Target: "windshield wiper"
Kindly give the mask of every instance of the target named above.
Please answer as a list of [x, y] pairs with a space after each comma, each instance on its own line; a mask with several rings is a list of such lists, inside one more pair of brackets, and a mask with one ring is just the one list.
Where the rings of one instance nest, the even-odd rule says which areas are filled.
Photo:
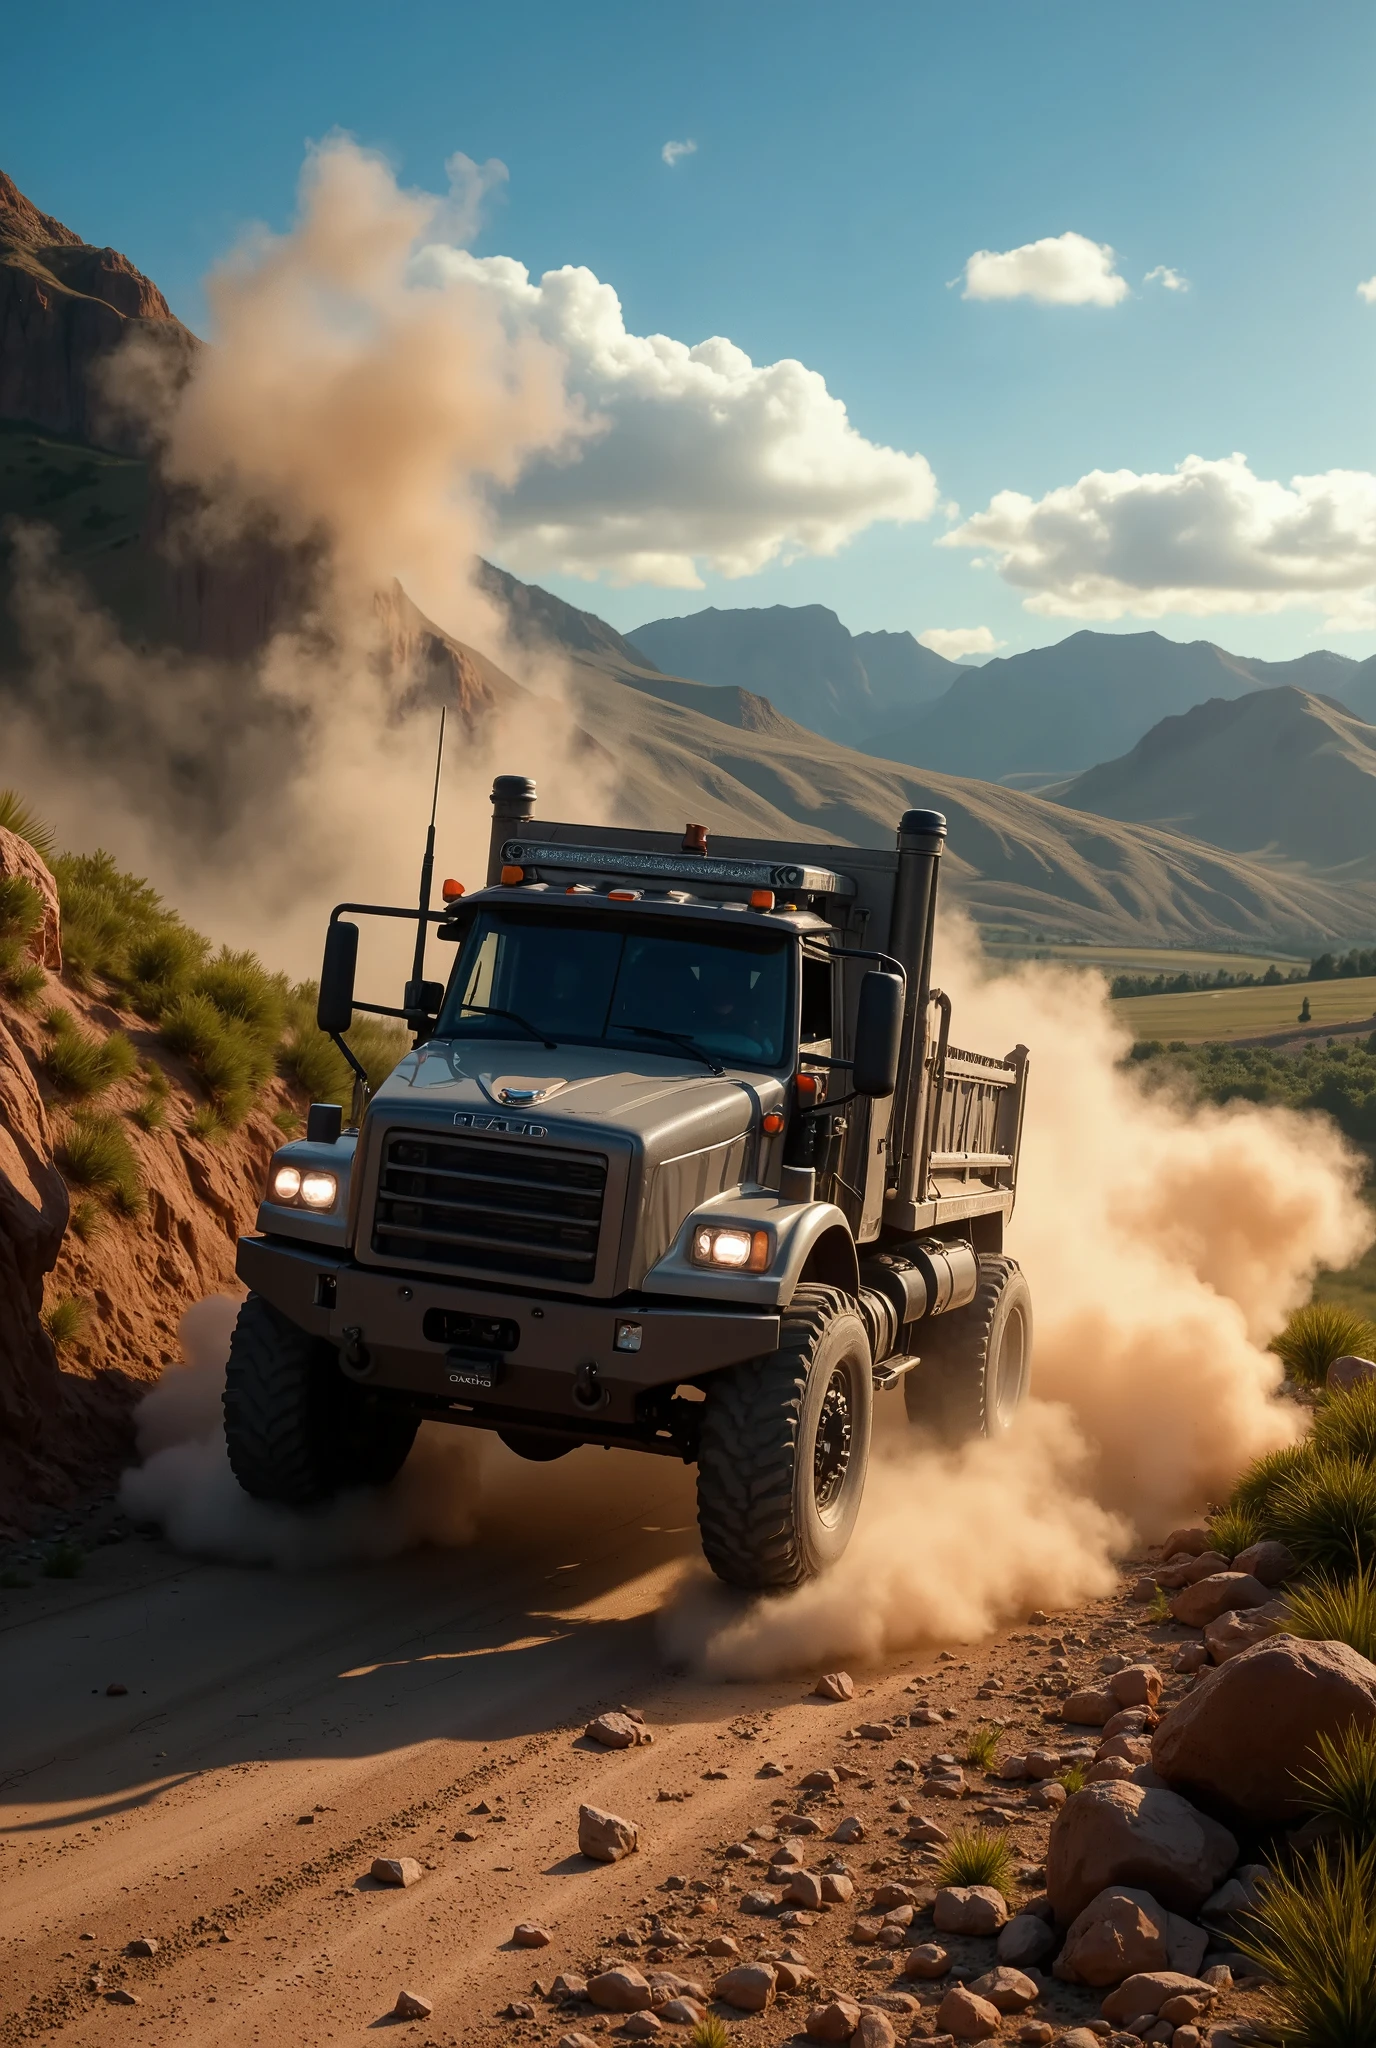
[[462, 1014], [476, 1014], [506, 1018], [521, 1026], [530, 1036], [539, 1041], [548, 1049], [558, 1049], [557, 1041], [552, 1039], [522, 1016], [509, 1009], [486, 1006], [478, 1006], [466, 1003], [461, 1006]]
[[714, 1074], [721, 1075], [725, 1072], [723, 1065], [695, 1043], [687, 1035], [652, 1027], [625, 1024], [615, 1027], [639, 1035], [649, 1035], [672, 1043], [701, 1060]]

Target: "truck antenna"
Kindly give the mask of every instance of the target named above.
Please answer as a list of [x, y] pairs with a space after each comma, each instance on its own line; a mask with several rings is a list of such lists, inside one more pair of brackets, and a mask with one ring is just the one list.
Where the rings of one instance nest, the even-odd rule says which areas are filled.
[[422, 1012], [421, 985], [423, 980], [433, 875], [437, 808], [442, 766], [447, 706], [441, 708], [431, 811], [421, 871], [419, 895], [419, 911], [410, 987], [407, 992], [407, 1008]]

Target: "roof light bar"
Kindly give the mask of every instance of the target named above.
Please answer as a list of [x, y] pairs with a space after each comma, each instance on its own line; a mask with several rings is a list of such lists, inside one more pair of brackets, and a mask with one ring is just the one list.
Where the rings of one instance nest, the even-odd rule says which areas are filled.
[[550, 844], [511, 840], [502, 845], [502, 863], [520, 864], [528, 868], [568, 870], [644, 878], [668, 878], [746, 888], [804, 892], [844, 898], [854, 897], [857, 888], [853, 878], [822, 867], [733, 860], [713, 856], [661, 854], [639, 849], [619, 850], [563, 844]]

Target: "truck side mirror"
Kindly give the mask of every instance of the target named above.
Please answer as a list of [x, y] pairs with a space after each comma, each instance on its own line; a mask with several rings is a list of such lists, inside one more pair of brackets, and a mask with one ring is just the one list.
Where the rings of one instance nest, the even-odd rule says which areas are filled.
[[327, 930], [317, 1006], [317, 1025], [323, 1031], [332, 1035], [342, 1034], [350, 1028], [353, 1015], [353, 998], [360, 928], [355, 923], [336, 921]]
[[858, 1095], [879, 1098], [891, 1096], [896, 1088], [902, 1037], [905, 985], [901, 976], [880, 970], [867, 971], [861, 982], [855, 1034], [852, 1085]]

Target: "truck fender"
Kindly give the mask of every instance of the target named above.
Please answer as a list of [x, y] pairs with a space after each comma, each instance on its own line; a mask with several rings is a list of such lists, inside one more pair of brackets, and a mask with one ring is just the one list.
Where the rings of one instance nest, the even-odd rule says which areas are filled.
[[[785, 1307], [803, 1276], [837, 1287], [857, 1298], [859, 1294], [858, 1260], [850, 1225], [840, 1208], [825, 1202], [788, 1203], [772, 1192], [722, 1194], [700, 1204], [686, 1217], [670, 1250], [646, 1274], [641, 1288], [648, 1294], [702, 1295], [705, 1299], [731, 1299], [765, 1307]], [[758, 1273], [730, 1272], [694, 1265], [689, 1254], [694, 1232], [702, 1225], [734, 1225], [744, 1230], [768, 1229], [773, 1246], [768, 1266]]]

